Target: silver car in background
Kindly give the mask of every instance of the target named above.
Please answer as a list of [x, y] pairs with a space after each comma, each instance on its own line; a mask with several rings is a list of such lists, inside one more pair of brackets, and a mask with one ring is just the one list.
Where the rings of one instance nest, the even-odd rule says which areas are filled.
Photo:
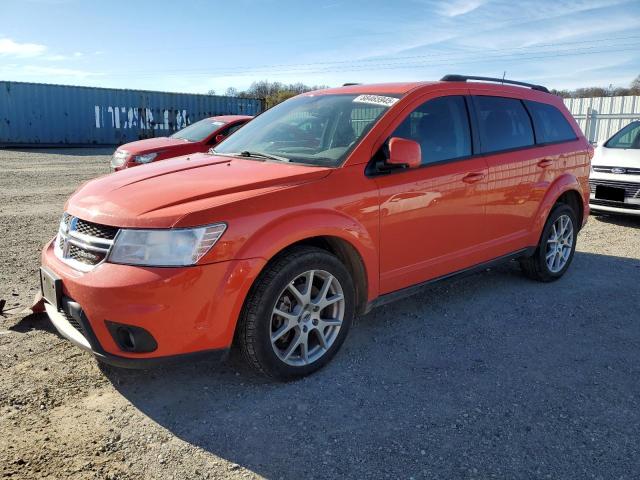
[[590, 207], [594, 211], [640, 215], [640, 121], [634, 121], [619, 131], [608, 140], [598, 145], [593, 156], [590, 177]]

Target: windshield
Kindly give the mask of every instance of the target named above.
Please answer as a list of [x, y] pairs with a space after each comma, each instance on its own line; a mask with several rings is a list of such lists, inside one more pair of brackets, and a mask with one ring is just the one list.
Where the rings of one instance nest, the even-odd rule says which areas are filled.
[[612, 137], [605, 145], [606, 148], [635, 149], [640, 149], [640, 122], [636, 121], [628, 125]]
[[204, 119], [193, 124], [171, 135], [170, 138], [182, 139], [193, 142], [199, 142], [205, 139], [225, 124], [224, 122], [216, 121], [209, 119]]
[[256, 154], [271, 155], [273, 160], [281, 160], [321, 166], [336, 166], [342, 163], [350, 152], [386, 110], [399, 99], [395, 97], [372, 95], [303, 95], [288, 100], [263, 113], [216, 147], [214, 153], [238, 155], [244, 152], [247, 158]]

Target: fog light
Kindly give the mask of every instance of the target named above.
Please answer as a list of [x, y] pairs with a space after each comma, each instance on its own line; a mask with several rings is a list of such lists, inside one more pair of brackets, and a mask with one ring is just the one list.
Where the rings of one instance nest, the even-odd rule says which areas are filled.
[[151, 352], [157, 349], [157, 343], [151, 334], [143, 328], [136, 326], [122, 324], [106, 321], [106, 325], [114, 340], [118, 347], [123, 351], [129, 352], [144, 353]]

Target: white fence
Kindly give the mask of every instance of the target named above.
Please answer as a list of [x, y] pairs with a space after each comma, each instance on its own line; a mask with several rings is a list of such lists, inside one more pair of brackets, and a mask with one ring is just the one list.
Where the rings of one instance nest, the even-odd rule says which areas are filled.
[[640, 120], [640, 96], [619, 96], [613, 97], [573, 98], [564, 100], [565, 104], [580, 126], [588, 140], [592, 142], [597, 142], [606, 140], [619, 130], [634, 120]]

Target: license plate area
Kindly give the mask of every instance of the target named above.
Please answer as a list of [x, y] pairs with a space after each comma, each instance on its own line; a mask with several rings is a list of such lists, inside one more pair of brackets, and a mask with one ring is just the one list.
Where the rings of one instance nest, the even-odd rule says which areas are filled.
[[41, 289], [44, 299], [52, 305], [59, 311], [61, 307], [62, 291], [62, 280], [53, 272], [45, 267], [40, 267], [40, 275]]
[[595, 195], [596, 199], [609, 200], [611, 201], [624, 202], [625, 189], [621, 188], [613, 187], [601, 185], [597, 185], [596, 188]]

